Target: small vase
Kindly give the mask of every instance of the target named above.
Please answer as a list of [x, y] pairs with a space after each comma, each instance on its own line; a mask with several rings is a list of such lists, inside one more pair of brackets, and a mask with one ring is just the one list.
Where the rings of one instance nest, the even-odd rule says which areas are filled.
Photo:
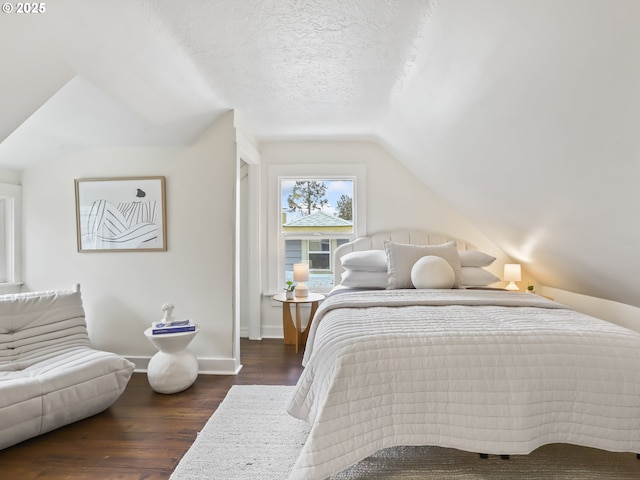
[[286, 291], [286, 299], [289, 300], [293, 300], [294, 298], [294, 291]]

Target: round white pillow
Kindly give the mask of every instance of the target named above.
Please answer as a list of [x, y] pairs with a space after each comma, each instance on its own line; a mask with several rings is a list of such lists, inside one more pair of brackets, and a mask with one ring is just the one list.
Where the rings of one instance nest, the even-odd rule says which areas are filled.
[[411, 279], [413, 284], [416, 289], [449, 289], [453, 287], [455, 280], [455, 274], [453, 269], [447, 261], [441, 257], [432, 255], [421, 257], [414, 265], [411, 271]]

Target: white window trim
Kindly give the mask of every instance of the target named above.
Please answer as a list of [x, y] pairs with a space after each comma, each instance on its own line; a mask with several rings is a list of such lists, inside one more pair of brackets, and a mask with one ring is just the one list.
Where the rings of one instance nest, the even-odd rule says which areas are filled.
[[21, 267], [21, 186], [10, 184], [0, 183], [0, 196], [4, 201], [4, 252], [0, 252], [5, 256], [5, 262], [6, 280], [0, 284], [0, 294], [12, 291], [12, 287], [22, 284]]
[[[284, 236], [280, 234], [280, 224], [281, 214], [280, 210], [281, 180], [298, 178], [302, 179], [319, 178], [330, 180], [351, 177], [355, 178], [353, 205], [355, 216], [354, 230], [351, 234], [323, 235], [323, 238], [337, 237], [354, 239], [366, 234], [366, 166], [361, 164], [276, 164], [270, 166], [268, 170], [268, 227], [267, 231], [268, 239], [268, 295], [272, 295], [280, 292], [284, 285], [284, 272], [281, 267], [284, 263]], [[296, 239], [296, 236], [288, 236], [287, 240]]]

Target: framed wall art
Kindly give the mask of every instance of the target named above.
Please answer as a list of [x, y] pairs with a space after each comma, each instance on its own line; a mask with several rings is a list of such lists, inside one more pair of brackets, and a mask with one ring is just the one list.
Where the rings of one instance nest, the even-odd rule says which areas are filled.
[[78, 252], [143, 252], [167, 250], [166, 231], [165, 177], [159, 176], [145, 177], [75, 179], [75, 187]]

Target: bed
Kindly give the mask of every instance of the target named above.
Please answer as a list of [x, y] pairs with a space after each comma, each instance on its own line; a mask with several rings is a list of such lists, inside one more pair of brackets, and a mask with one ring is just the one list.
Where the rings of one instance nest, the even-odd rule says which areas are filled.
[[[452, 241], [459, 255], [474, 248], [460, 240], [417, 232], [402, 232], [363, 238], [338, 248], [335, 254], [335, 276], [340, 279], [350, 278], [342, 265], [348, 253], [359, 252], [371, 261], [373, 251], [379, 262], [381, 249], [386, 249], [388, 286], [337, 287], [318, 308], [311, 327], [303, 361], [305, 367], [288, 407], [289, 414], [311, 423], [311, 431], [289, 478], [310, 480], [328, 478], [381, 449], [401, 445], [433, 445], [486, 454], [527, 454], [548, 443], [568, 443], [619, 452], [640, 452], [640, 334], [578, 312], [536, 294], [509, 292], [493, 288], [465, 288], [460, 276], [461, 264], [450, 265], [458, 274], [451, 288], [405, 288], [399, 272], [401, 261], [393, 247], [424, 246], [428, 257], [439, 256], [438, 248]], [[414, 256], [404, 266], [417, 263]], [[373, 277], [364, 272], [362, 279]]]

